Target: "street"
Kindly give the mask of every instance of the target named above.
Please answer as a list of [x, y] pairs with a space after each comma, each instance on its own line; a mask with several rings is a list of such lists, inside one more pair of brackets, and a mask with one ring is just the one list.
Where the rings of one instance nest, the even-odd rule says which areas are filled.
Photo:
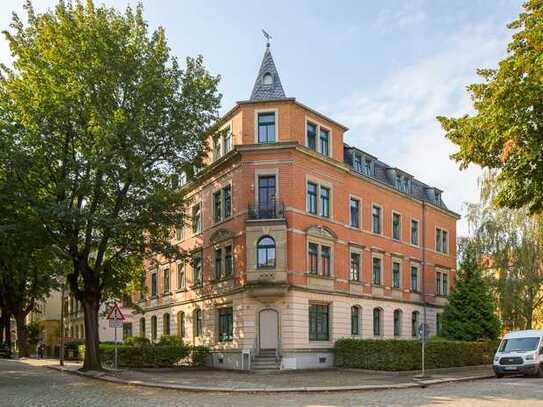
[[33, 367], [14, 360], [0, 360], [0, 406], [107, 406], [223, 406], [250, 407], [257, 406], [424, 406], [438, 405], [443, 406], [543, 406], [543, 379], [517, 378], [493, 379], [462, 383], [442, 385], [425, 389], [415, 389], [361, 392], [325, 393], [286, 393], [263, 395], [256, 395], [216, 393], [197, 393], [116, 385], [53, 371], [44, 367]]

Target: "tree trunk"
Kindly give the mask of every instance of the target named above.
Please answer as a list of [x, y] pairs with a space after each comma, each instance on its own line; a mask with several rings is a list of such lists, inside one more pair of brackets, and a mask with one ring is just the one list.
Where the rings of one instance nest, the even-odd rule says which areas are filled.
[[12, 349], [11, 332], [11, 316], [8, 312], [5, 316], [5, 342], [8, 346], [11, 352]]
[[30, 357], [30, 349], [28, 343], [28, 337], [26, 323], [25, 318], [26, 320], [26, 314], [22, 312], [15, 314], [17, 333], [17, 341], [18, 353], [19, 357]]
[[101, 361], [99, 351], [99, 337], [98, 314], [100, 304], [98, 298], [91, 296], [84, 296], [82, 302], [84, 310], [85, 334], [85, 357], [83, 366], [81, 370], [87, 371], [90, 370], [102, 370]]

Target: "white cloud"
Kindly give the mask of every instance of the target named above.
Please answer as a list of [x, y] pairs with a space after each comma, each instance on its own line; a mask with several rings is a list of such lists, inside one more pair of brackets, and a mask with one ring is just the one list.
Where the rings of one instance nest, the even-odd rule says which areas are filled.
[[[461, 172], [456, 163], [449, 159], [449, 155], [456, 150], [455, 146], [444, 137], [444, 133], [436, 119], [437, 115], [458, 116], [471, 111], [471, 103], [465, 87], [469, 84], [478, 81], [475, 70], [482, 67], [494, 67], [504, 55], [510, 34], [503, 26], [494, 23], [463, 27], [445, 43], [439, 52], [422, 58], [414, 64], [400, 68], [387, 77], [380, 86], [370, 92], [359, 92], [339, 102], [328, 113], [351, 128], [347, 135], [347, 142], [366, 150], [392, 165], [404, 169], [422, 181], [443, 189], [445, 201], [452, 210], [462, 214], [465, 201], [478, 201], [477, 181], [481, 169], [473, 167]], [[458, 235], [467, 235], [467, 224], [461, 219], [458, 228]]]

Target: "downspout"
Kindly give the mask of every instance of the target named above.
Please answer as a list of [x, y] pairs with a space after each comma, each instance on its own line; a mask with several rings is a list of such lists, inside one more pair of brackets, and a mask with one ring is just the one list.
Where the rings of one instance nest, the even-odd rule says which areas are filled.
[[421, 277], [423, 304], [423, 323], [426, 327], [427, 316], [426, 309], [426, 301], [425, 280], [425, 269], [426, 265], [425, 258], [425, 244], [426, 246], [425, 237], [426, 233], [425, 232], [425, 209], [426, 205], [424, 199], [422, 202], [422, 261], [422, 277]]

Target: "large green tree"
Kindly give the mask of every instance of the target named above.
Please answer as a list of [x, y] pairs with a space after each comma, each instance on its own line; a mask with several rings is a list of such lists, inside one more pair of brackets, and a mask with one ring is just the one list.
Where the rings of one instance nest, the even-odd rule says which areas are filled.
[[543, 322], [541, 318], [543, 311], [543, 218], [541, 214], [530, 214], [526, 208], [519, 209], [499, 208], [493, 204], [497, 181], [494, 172], [485, 171], [480, 183], [481, 187], [480, 202], [468, 205], [467, 218], [472, 230], [478, 254], [492, 288], [502, 322], [507, 329], [530, 329], [536, 324]]
[[450, 339], [471, 341], [496, 339], [500, 332], [500, 324], [497, 316], [493, 298], [489, 287], [481, 272], [475, 244], [466, 239], [462, 245], [460, 265], [455, 286], [450, 295], [448, 303], [444, 310], [443, 315], [441, 335]]
[[162, 28], [150, 34], [140, 6], [120, 12], [104, 6], [96, 7], [91, 0], [84, 3], [59, 2], [53, 11], [38, 15], [27, 2], [28, 22], [24, 23], [15, 15], [10, 32], [5, 32], [14, 60], [12, 68], [4, 67], [0, 85], [0, 135], [8, 146], [3, 156], [17, 172], [19, 191], [39, 217], [60, 255], [72, 265], [66, 277], [73, 295], [82, 305], [85, 317], [86, 349], [83, 369], [101, 369], [98, 347], [98, 310], [104, 297], [121, 289], [140, 272], [145, 261], [158, 254], [172, 259], [183, 255], [170, 241], [172, 228], [183, 222], [183, 191], [170, 188], [172, 178], [199, 165], [206, 148], [205, 137], [214, 130], [220, 99], [217, 88], [219, 78], [208, 74], [201, 57], [186, 60], [183, 68], [171, 54]]
[[437, 117], [449, 139], [460, 148], [452, 157], [464, 168], [473, 163], [499, 171], [495, 201], [498, 205], [513, 208], [527, 207], [532, 212], [543, 212], [543, 12], [543, 0], [528, 0], [524, 5], [524, 10], [516, 20], [508, 26], [514, 31], [507, 55], [499, 64], [498, 69], [481, 69], [477, 72], [485, 81], [467, 86], [474, 103], [475, 114], [456, 118]]

